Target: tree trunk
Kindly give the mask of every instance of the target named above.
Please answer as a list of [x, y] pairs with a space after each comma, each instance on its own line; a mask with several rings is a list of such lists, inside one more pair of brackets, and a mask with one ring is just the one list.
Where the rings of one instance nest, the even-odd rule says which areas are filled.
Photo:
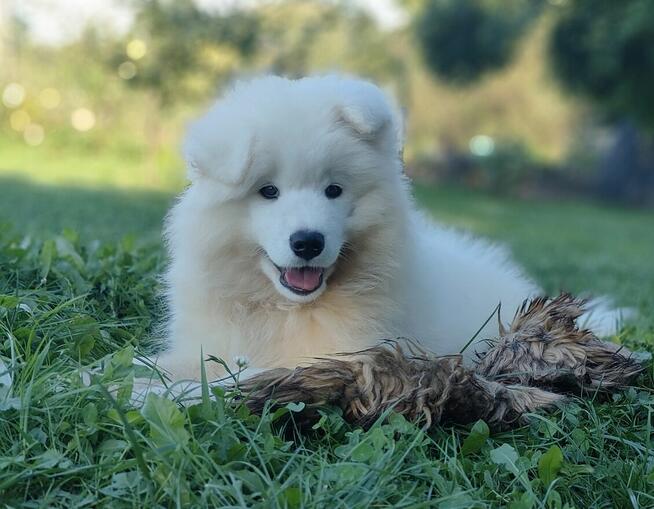
[[646, 203], [654, 199], [654, 148], [651, 139], [643, 133], [639, 132], [632, 122], [624, 120], [618, 125], [613, 145], [604, 156], [599, 165], [597, 184], [597, 190], [600, 197], [607, 200], [639, 205]]

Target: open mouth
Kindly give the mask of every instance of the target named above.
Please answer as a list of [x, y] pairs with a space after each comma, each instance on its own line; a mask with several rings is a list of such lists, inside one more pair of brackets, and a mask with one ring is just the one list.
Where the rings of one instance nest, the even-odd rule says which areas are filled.
[[280, 272], [280, 283], [293, 292], [300, 295], [307, 295], [317, 290], [322, 285], [324, 273], [324, 268], [316, 267], [286, 267], [288, 268], [277, 267]]

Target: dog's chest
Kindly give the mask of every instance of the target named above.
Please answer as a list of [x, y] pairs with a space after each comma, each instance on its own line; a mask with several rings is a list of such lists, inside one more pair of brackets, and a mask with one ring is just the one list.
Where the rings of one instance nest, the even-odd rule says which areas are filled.
[[310, 361], [316, 357], [342, 352], [351, 352], [370, 346], [383, 336], [384, 325], [382, 320], [373, 313], [371, 309], [365, 309], [359, 306], [339, 306], [335, 308], [329, 305], [302, 307], [274, 312], [263, 310], [242, 317], [241, 328], [246, 334], [241, 337], [241, 346], [246, 348], [240, 355], [246, 355], [255, 367], [287, 367]]

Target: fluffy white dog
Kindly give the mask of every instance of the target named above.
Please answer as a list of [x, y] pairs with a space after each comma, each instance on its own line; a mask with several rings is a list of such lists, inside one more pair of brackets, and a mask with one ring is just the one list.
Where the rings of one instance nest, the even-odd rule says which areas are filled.
[[[509, 318], [524, 299], [537, 293], [539, 288], [511, 262], [505, 250], [428, 221], [415, 208], [401, 162], [402, 130], [395, 106], [377, 87], [368, 82], [336, 76], [292, 80], [270, 76], [238, 84], [189, 129], [185, 149], [191, 183], [169, 214], [166, 231], [171, 261], [166, 277], [170, 313], [168, 351], [161, 356], [158, 364], [171, 372], [174, 379], [198, 379], [201, 352], [230, 361], [244, 356], [254, 368], [291, 367], [323, 355], [363, 349], [384, 338], [411, 337], [438, 354], [456, 353], [467, 343], [500, 302]], [[493, 320], [479, 337], [492, 337], [498, 329]], [[211, 377], [222, 374], [215, 363], [206, 364]]]

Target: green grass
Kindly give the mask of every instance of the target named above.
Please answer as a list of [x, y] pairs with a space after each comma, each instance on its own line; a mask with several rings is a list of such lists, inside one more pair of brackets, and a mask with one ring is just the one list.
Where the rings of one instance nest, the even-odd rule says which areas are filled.
[[85, 240], [116, 241], [127, 235], [133, 234], [139, 238], [141, 243], [159, 243], [163, 217], [173, 198], [169, 192], [136, 189], [124, 190], [113, 188], [86, 187], [40, 183], [13, 176], [0, 176], [0, 187], [3, 197], [0, 203], [0, 220], [9, 223], [19, 232], [39, 238], [61, 232], [65, 228], [73, 229]]
[[[133, 353], [153, 348], [149, 333], [161, 315], [158, 276], [165, 262], [159, 240], [161, 221], [172, 195], [162, 192], [60, 187], [3, 176], [0, 220], [14, 225], [0, 230], [0, 355], [14, 380], [10, 388], [4, 384], [0, 368], [0, 507], [187, 507], [210, 506], [310, 507], [552, 507], [654, 507], [653, 375], [651, 367], [635, 387], [606, 401], [575, 400], [559, 410], [534, 416], [529, 424], [512, 431], [487, 435], [466, 427], [444, 427], [427, 434], [397, 415], [367, 431], [348, 427], [336, 413], [329, 411], [313, 434], [293, 439], [279, 429], [280, 413], [253, 416], [232, 401], [232, 395], [216, 390], [198, 405], [184, 408], [164, 399], [152, 398], [142, 410], [131, 408], [128, 399], [135, 371]], [[633, 347], [654, 349], [654, 216], [651, 211], [631, 211], [570, 202], [541, 203], [506, 200], [460, 190], [418, 188], [417, 199], [442, 220], [508, 242], [520, 259], [548, 290], [589, 290], [614, 295], [620, 303], [637, 307], [643, 317], [616, 338]], [[475, 446], [462, 451], [462, 443], [473, 434]]]
[[165, 143], [151, 155], [142, 141], [130, 131], [119, 133], [71, 134], [66, 132], [52, 133], [38, 147], [31, 147], [17, 140], [16, 133], [0, 130], [0, 177], [22, 176], [41, 183], [66, 186], [111, 187], [129, 191], [134, 189], [168, 191], [181, 187], [184, 181], [183, 172], [179, 172], [182, 162], [175, 145]]

